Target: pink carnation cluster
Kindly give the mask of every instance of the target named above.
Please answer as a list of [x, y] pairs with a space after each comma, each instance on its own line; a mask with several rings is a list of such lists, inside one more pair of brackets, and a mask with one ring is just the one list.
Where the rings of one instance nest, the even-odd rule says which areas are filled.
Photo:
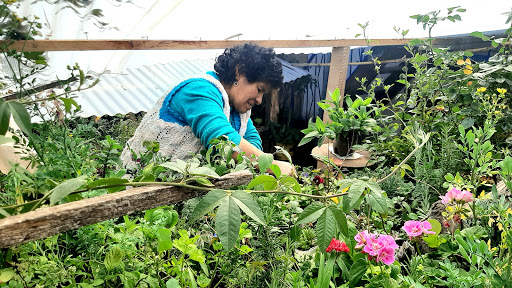
[[413, 239], [417, 240], [424, 235], [429, 234], [435, 234], [435, 232], [433, 231], [429, 231], [432, 229], [432, 225], [427, 221], [414, 221], [410, 220], [412, 221], [406, 221], [403, 227], [401, 228], [406, 232], [409, 237], [410, 240], [414, 240]]
[[326, 252], [330, 252], [334, 250], [337, 252], [347, 252], [347, 254], [350, 250], [346, 243], [340, 241], [334, 238], [333, 238], [330, 243], [328, 247], [326, 248]]
[[464, 190], [460, 190], [454, 187], [443, 196], [440, 196], [441, 199], [443, 204], [462, 204], [473, 201], [473, 195], [471, 192]]
[[392, 236], [380, 234], [371, 234], [366, 230], [359, 233], [353, 238], [358, 242], [354, 249], [362, 249], [362, 253], [368, 254], [369, 259], [371, 260], [375, 259], [378, 263], [380, 261], [387, 265], [391, 265], [395, 260], [395, 250], [399, 247]]

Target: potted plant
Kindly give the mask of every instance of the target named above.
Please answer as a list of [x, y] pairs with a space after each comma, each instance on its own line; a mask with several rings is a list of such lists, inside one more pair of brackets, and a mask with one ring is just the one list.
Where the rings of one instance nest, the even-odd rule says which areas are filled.
[[360, 142], [369, 133], [379, 129], [375, 118], [379, 116], [382, 109], [377, 106], [373, 101], [373, 97], [369, 96], [364, 99], [357, 95], [355, 101], [348, 96], [345, 97], [340, 95], [340, 91], [337, 87], [332, 94], [330, 93], [332, 100], [322, 100], [317, 103], [327, 113], [330, 120], [326, 124], [317, 116], [316, 121], [309, 120], [308, 128], [301, 130], [305, 135], [299, 144], [299, 146], [307, 143], [314, 139], [318, 139], [318, 145], [320, 148], [326, 137], [334, 142], [334, 152], [340, 156], [346, 156], [352, 153], [352, 147]]

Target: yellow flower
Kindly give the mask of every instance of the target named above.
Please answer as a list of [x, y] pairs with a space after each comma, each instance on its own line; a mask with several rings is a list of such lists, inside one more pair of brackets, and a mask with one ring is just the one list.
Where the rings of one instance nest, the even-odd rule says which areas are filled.
[[479, 87], [478, 89], [477, 87], [477, 92], [481, 93], [486, 91], [486, 87]]
[[463, 59], [458, 59], [457, 61], [457, 65], [463, 65], [465, 63]]
[[496, 247], [492, 248], [490, 244], [490, 238], [487, 243], [489, 250], [492, 252], [496, 250]]
[[96, 123], [100, 120], [101, 116], [96, 116], [98, 117], [95, 117], [94, 121], [96, 122]]
[[469, 58], [466, 58], [465, 63], [467, 64], [471, 64], [471, 62]]
[[508, 208], [506, 211], [507, 214], [512, 214], [512, 208]]
[[497, 88], [497, 92], [501, 94], [503, 94], [507, 92], [507, 89], [501, 88]]
[[463, 73], [467, 75], [472, 74], [473, 70], [472, 66], [468, 65], [466, 65], [463, 71], [465, 72]]

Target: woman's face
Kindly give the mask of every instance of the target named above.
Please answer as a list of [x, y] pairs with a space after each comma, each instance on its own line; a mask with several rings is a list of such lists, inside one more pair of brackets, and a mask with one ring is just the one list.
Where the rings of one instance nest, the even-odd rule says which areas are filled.
[[238, 82], [237, 80], [238, 85], [233, 84], [227, 91], [229, 98], [230, 104], [236, 111], [240, 113], [244, 113], [250, 110], [253, 106], [262, 104], [263, 95], [270, 92], [270, 85], [264, 82], [249, 83], [245, 76], [237, 76]]

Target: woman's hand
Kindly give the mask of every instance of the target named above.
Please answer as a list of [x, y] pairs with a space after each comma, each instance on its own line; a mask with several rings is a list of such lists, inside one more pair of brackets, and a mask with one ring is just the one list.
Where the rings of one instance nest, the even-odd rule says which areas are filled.
[[273, 164], [277, 165], [280, 169], [281, 170], [281, 174], [286, 175], [288, 175], [292, 177], [297, 177], [297, 175], [296, 171], [294, 167], [291, 163], [283, 161], [278, 160], [274, 160], [272, 164]]

